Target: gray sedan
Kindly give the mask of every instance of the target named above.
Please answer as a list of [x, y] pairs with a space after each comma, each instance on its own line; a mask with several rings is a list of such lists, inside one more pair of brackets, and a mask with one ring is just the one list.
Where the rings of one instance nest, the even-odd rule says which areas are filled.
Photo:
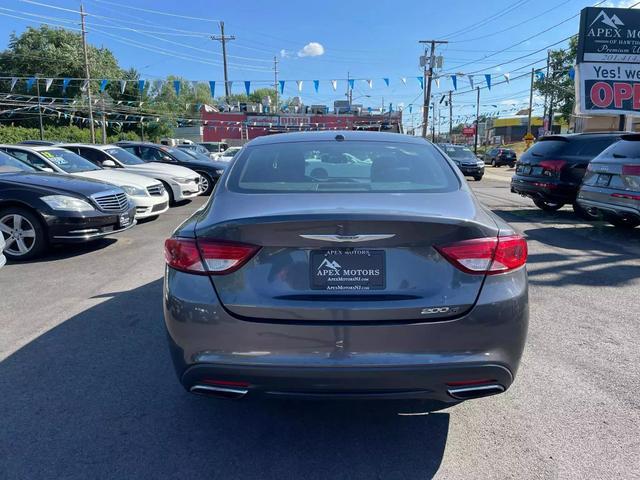
[[635, 134], [623, 135], [619, 141], [611, 145], [595, 158], [590, 163], [578, 194], [577, 201], [580, 206], [594, 213], [600, 213], [604, 218], [615, 226], [622, 228], [633, 228], [640, 225], [640, 134]]
[[503, 392], [513, 383], [525, 342], [528, 320], [527, 247], [524, 239], [476, 200], [457, 168], [440, 150], [422, 139], [389, 133], [344, 131], [296, 133], [261, 137], [248, 144], [225, 173], [207, 205], [180, 226], [165, 243], [166, 268], [164, 310], [172, 356], [179, 380], [189, 392], [217, 397], [276, 396], [315, 398], [339, 398], [424, 399], [432, 411], [466, 400]]

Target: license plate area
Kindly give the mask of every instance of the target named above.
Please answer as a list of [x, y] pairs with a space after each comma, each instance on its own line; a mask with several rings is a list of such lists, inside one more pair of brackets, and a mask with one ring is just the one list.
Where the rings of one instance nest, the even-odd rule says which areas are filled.
[[607, 174], [599, 174], [596, 181], [596, 186], [605, 187], [609, 186], [611, 179], [611, 175]]
[[347, 292], [352, 291], [383, 290], [386, 286], [386, 259], [384, 250], [376, 250], [356, 248], [345, 248], [343, 249], [336, 249], [314, 250], [310, 252], [310, 285], [312, 290], [339, 291]]
[[124, 213], [119, 215], [119, 226], [124, 228], [125, 227], [129, 226], [131, 222], [131, 220], [128, 213]]

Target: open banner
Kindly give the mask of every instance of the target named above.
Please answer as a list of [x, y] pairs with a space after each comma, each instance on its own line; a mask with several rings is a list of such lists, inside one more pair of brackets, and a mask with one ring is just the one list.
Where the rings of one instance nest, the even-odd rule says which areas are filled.
[[611, 114], [620, 115], [625, 114], [636, 115], [640, 113], [640, 64], [626, 64], [580, 63], [576, 69], [575, 82], [577, 95], [576, 114]]

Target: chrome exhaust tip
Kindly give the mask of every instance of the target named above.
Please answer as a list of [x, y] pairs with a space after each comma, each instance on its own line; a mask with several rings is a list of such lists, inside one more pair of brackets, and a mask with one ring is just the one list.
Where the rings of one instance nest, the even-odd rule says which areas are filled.
[[191, 387], [189, 391], [194, 394], [212, 397], [230, 399], [239, 399], [243, 397], [248, 393], [248, 389], [241, 389], [215, 386], [211, 385], [204, 385], [198, 384]]
[[450, 389], [447, 392], [451, 397], [462, 400], [478, 398], [498, 394], [503, 392], [506, 390], [502, 385], [496, 384], [491, 385], [473, 386]]

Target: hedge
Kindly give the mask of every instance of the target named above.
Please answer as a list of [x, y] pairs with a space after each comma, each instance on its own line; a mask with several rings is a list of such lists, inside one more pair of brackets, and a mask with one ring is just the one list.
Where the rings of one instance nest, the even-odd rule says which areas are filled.
[[[44, 139], [59, 142], [67, 142], [90, 143], [90, 130], [86, 128], [80, 128], [76, 126], [46, 126], [44, 129]], [[0, 143], [12, 144], [27, 140], [40, 140], [40, 129], [0, 125]], [[108, 143], [112, 143], [121, 140], [139, 140], [140, 138], [135, 132], [128, 132], [115, 135], [107, 136]], [[99, 142], [101, 138], [99, 129], [96, 133], [96, 138]]]

